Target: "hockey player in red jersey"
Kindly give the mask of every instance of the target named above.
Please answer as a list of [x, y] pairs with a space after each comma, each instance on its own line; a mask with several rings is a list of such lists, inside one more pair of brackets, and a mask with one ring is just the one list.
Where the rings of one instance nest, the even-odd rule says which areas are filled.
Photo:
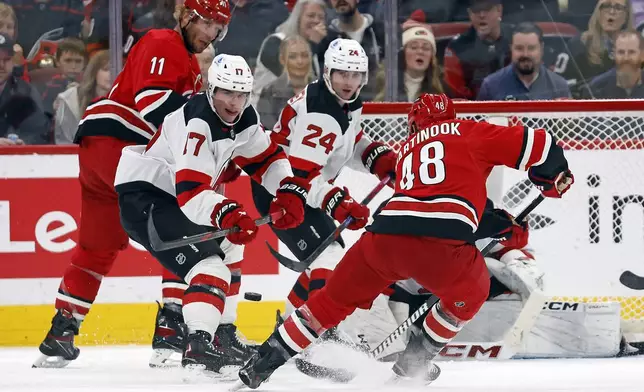
[[[200, 365], [211, 371], [224, 373], [231, 366], [240, 367], [255, 351], [225, 344], [214, 335], [221, 321], [232, 274], [228, 264], [235, 261], [231, 256], [243, 245], [256, 238], [258, 228], [240, 204], [216, 192], [212, 188], [231, 159], [273, 196], [268, 213], [284, 211], [284, 215], [271, 223], [278, 229], [292, 228], [302, 223], [309, 184], [306, 180], [293, 177], [292, 169], [284, 152], [264, 131], [256, 111], [249, 103], [254, 78], [243, 57], [221, 54], [215, 58], [208, 72], [208, 90], [193, 97], [183, 106], [166, 117], [160, 130], [147, 146], [131, 146], [124, 149], [116, 174], [115, 184], [123, 227], [131, 238], [144, 246], [160, 263], [189, 284], [183, 297], [183, 314], [188, 331], [187, 344], [181, 361], [184, 366]], [[150, 246], [147, 225], [150, 213], [161, 240], [172, 240], [205, 232], [213, 227], [220, 230], [238, 227], [242, 230], [228, 234], [225, 239], [204, 242], [157, 252]]]
[[[287, 153], [296, 175], [311, 180], [312, 187], [309, 197], [314, 207], [306, 207], [305, 224], [289, 230], [273, 230], [278, 237], [300, 261], [306, 258], [337, 228], [334, 219], [340, 223], [348, 217], [356, 218], [348, 229], [355, 230], [363, 228], [369, 219], [370, 211], [351, 197], [349, 189], [336, 186], [333, 182], [342, 169], [348, 166], [357, 170], [374, 174], [381, 179], [395, 174], [396, 153], [382, 143], [373, 141], [361, 131], [362, 102], [359, 96], [362, 88], [368, 81], [368, 57], [359, 42], [349, 39], [335, 39], [324, 54], [324, 70], [319, 80], [310, 83], [302, 92], [290, 99], [282, 111], [271, 136]], [[307, 298], [325, 285], [327, 277], [342, 258], [344, 245], [341, 238], [326, 249], [299, 278], [287, 298], [287, 314], [304, 303]], [[252, 184], [254, 201], [258, 211], [265, 213], [272, 197], [256, 184]], [[310, 281], [305, 288], [301, 284], [305, 279]]]
[[239, 372], [240, 380], [251, 388], [256, 388], [278, 368], [313, 342], [321, 333], [337, 324], [359, 307], [368, 308], [370, 304], [387, 286], [396, 281], [412, 278], [440, 298], [425, 318], [422, 331], [397, 360], [393, 368], [396, 380], [418, 378], [429, 384], [441, 371], [431, 362], [439, 352], [477, 312], [487, 297], [489, 290], [489, 277], [482, 255], [474, 245], [475, 235], [486, 201], [486, 180], [495, 164], [528, 171], [529, 177], [547, 197], [561, 197], [574, 182], [562, 150], [545, 130], [520, 126], [504, 127], [482, 122], [456, 119], [453, 104], [446, 95], [423, 94], [413, 105], [409, 115], [410, 136], [398, 153], [395, 193], [355, 245], [345, 255], [324, 287], [293, 313], [260, 347], [258, 351]]
[[128, 246], [128, 237], [121, 227], [116, 193], [113, 186], [116, 169], [123, 147], [135, 144], [146, 144], [152, 137], [165, 116], [185, 103], [188, 96], [201, 90], [201, 76], [195, 53], [199, 53], [214, 41], [224, 38], [231, 15], [227, 0], [187, 0], [176, 11], [177, 26], [173, 29], [155, 29], [150, 31], [134, 46], [122, 71], [116, 79], [108, 95], [87, 106], [74, 141], [80, 145], [79, 156], [81, 195], [81, 215], [79, 242], [61, 281], [55, 304], [57, 312], [52, 321], [52, 325], [39, 349], [42, 354], [33, 367], [62, 367], [78, 357], [80, 351], [74, 344], [74, 336], [78, 335], [80, 325], [95, 299], [103, 277], [109, 272], [119, 252]]

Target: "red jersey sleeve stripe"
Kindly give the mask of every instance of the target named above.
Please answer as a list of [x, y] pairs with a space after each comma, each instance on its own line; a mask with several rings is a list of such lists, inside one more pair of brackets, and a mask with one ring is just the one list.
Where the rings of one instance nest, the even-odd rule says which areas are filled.
[[553, 141], [551, 136], [548, 132], [543, 129], [536, 129], [535, 132], [535, 144], [532, 153], [528, 162], [529, 167], [533, 166], [537, 166], [543, 164], [547, 158]]
[[212, 177], [204, 173], [195, 170], [189, 169], [184, 169], [177, 171], [175, 176], [177, 185], [181, 182], [194, 182], [207, 185], [210, 185], [212, 181]]
[[205, 184], [198, 185], [193, 187], [196, 184], [193, 182], [187, 182], [183, 182], [177, 183], [176, 188], [177, 196], [177, 201], [180, 207], [182, 207], [192, 199], [202, 192], [206, 191], [211, 190], [210, 186]]
[[289, 124], [292, 119], [296, 117], [297, 113], [290, 104], [287, 104], [282, 111], [280, 116], [279, 133], [286, 139], [288, 138], [291, 132], [290, 127], [289, 129]]
[[295, 174], [308, 179], [312, 179], [318, 175], [322, 168], [322, 166], [316, 163], [297, 157], [293, 156], [289, 156], [288, 159], [290, 163]]
[[285, 137], [283, 133], [272, 132], [270, 135], [271, 140], [277, 144], [285, 146], [289, 146], [290, 145], [290, 141]]
[[360, 131], [356, 136], [355, 140], [355, 144], [356, 144], [362, 139], [364, 132], [365, 131], [361, 130]]
[[255, 180], [261, 183], [261, 178], [268, 169], [272, 163], [280, 159], [287, 159], [286, 155], [280, 146], [272, 142], [265, 151], [254, 157], [249, 158], [240, 156], [233, 159], [233, 161]]

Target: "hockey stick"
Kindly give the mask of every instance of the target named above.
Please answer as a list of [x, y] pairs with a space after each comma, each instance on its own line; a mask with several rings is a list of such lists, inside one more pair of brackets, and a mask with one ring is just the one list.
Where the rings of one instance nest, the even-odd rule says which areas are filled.
[[621, 283], [628, 288], [635, 290], [644, 290], [644, 277], [638, 275], [629, 270], [622, 272], [619, 278]]
[[[342, 231], [343, 231], [354, 221], [353, 217], [348, 217], [335, 229], [333, 233], [323, 240], [320, 244], [308, 257], [301, 261], [292, 260], [282, 255], [278, 252], [267, 242], [266, 243], [270, 252], [278, 261], [281, 264], [287, 268], [297, 272], [304, 272], [316, 258], [330, 245], [338, 238]], [[380, 181], [362, 201], [361, 204], [366, 205], [373, 200], [373, 199], [391, 180], [389, 176], [387, 176]]]
[[[511, 351], [516, 351], [517, 346], [521, 343], [525, 332], [530, 330], [535, 323], [546, 298], [538, 289], [531, 293], [515, 323], [500, 343], [504, 347], [509, 346]], [[368, 354], [372, 358], [376, 358], [409, 329], [411, 325], [419, 319], [439, 300], [437, 296], [431, 295], [425, 302], [375, 348]], [[296, 358], [296, 367], [303, 373], [312, 377], [331, 379], [338, 382], [348, 382], [356, 375], [344, 369], [326, 367], [313, 364], [300, 358]], [[541, 193], [527, 206], [519, 214], [514, 220], [518, 223], [523, 222], [532, 211], [545, 199]], [[500, 240], [493, 239], [480, 251], [485, 257]]]
[[[185, 237], [180, 239], [168, 241], [163, 241], [159, 236], [154, 224], [152, 215], [153, 213], [154, 205], [152, 205], [149, 212], [147, 226], [150, 245], [154, 251], [163, 251], [202, 242], [208, 241], [212, 239], [220, 238], [232, 233], [238, 232], [240, 227], [235, 227], [227, 229], [208, 231], [204, 233]], [[255, 224], [258, 226], [266, 224], [278, 219], [284, 215], [285, 211], [281, 210], [255, 220]]]

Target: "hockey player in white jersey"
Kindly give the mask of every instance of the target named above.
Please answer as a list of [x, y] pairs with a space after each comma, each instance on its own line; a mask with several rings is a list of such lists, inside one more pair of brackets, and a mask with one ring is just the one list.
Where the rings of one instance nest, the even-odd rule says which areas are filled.
[[[182, 360], [183, 367], [197, 365], [211, 371], [223, 373], [231, 367], [242, 365], [253, 349], [222, 345], [219, 339], [213, 340], [224, 311], [225, 301], [231, 282], [231, 272], [226, 264], [238, 261], [242, 245], [252, 241], [257, 235], [258, 227], [240, 204], [217, 193], [212, 189], [231, 159], [271, 195], [269, 213], [283, 212], [282, 217], [273, 221], [274, 228], [283, 229], [295, 227], [303, 221], [306, 196], [310, 187], [307, 181], [293, 176], [292, 169], [283, 151], [264, 131], [256, 111], [248, 102], [254, 76], [243, 57], [221, 54], [215, 58], [208, 71], [208, 90], [193, 97], [183, 106], [166, 117], [160, 129], [147, 146], [131, 146], [123, 150], [115, 181], [123, 227], [131, 238], [144, 246], [160, 263], [189, 284], [183, 298], [183, 314], [188, 332], [187, 343]], [[150, 213], [161, 240], [167, 241], [202, 233], [213, 229], [241, 228], [220, 241], [214, 240], [163, 251], [155, 251], [151, 248], [146, 223]]]
[[[358, 95], [368, 79], [368, 59], [364, 50], [358, 42], [350, 39], [335, 39], [324, 54], [324, 69], [320, 79], [309, 84], [302, 92], [290, 99], [282, 111], [270, 138], [283, 147], [289, 158], [295, 175], [311, 181], [308, 203], [311, 207], [305, 207], [305, 223], [291, 230], [274, 230], [277, 236], [300, 261], [306, 258], [337, 228], [333, 220], [340, 222], [351, 216], [356, 219], [348, 228], [352, 230], [360, 229], [366, 225], [370, 215], [369, 209], [351, 198], [349, 189], [336, 186], [333, 181], [345, 166], [358, 170], [375, 174], [379, 179], [389, 176], [394, 177], [396, 155], [390, 148], [381, 143], [371, 141], [361, 130], [362, 101]], [[328, 276], [344, 254], [342, 238], [323, 252], [300, 277], [287, 298], [287, 313], [303, 304], [310, 295], [324, 286]], [[271, 198], [258, 184], [253, 183], [253, 196], [258, 211], [266, 214]], [[305, 280], [310, 281], [305, 287], [300, 283]]]

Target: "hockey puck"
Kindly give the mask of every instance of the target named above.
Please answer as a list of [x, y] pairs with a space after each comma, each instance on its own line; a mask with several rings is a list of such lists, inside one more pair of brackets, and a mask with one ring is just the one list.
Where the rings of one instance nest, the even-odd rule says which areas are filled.
[[262, 295], [258, 293], [252, 292], [246, 292], [244, 295], [244, 299], [251, 301], [255, 301], [256, 302], [261, 301], [262, 297]]

